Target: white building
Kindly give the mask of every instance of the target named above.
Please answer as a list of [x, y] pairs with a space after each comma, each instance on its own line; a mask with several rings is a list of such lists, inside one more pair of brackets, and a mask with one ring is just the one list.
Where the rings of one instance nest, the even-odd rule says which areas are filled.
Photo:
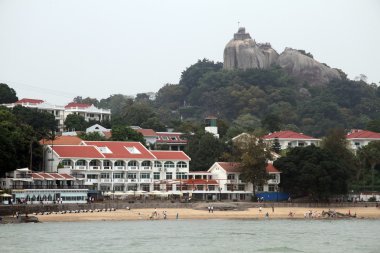
[[107, 134], [107, 136], [110, 135], [111, 131], [111, 129], [108, 129], [98, 124], [95, 124], [91, 126], [86, 129], [86, 133], [88, 133], [86, 134], [96, 132], [100, 135], [105, 137]]
[[65, 119], [68, 115], [73, 114], [83, 116], [86, 121], [90, 121], [91, 120], [96, 121], [111, 120], [111, 110], [98, 108], [93, 105], [79, 103], [71, 102], [65, 106]]
[[380, 133], [373, 132], [371, 131], [354, 129], [346, 135], [346, 138], [348, 142], [350, 148], [355, 151], [359, 148], [368, 145], [369, 142], [374, 141], [380, 141]]
[[88, 190], [84, 186], [81, 181], [77, 181], [73, 176], [65, 173], [54, 173], [34, 172], [26, 168], [21, 169], [17, 169], [11, 172], [7, 172], [4, 178], [0, 178], [0, 187], [3, 189], [8, 189], [12, 190], [12, 198], [15, 203], [52, 203], [55, 201], [62, 200], [62, 203], [86, 203]]
[[18, 105], [30, 108], [35, 108], [42, 111], [46, 111], [54, 115], [57, 122], [57, 128], [61, 133], [64, 129], [64, 122], [66, 118], [69, 114], [76, 114], [80, 115], [84, 117], [86, 121], [92, 120], [96, 121], [111, 120], [111, 111], [108, 109], [99, 109], [92, 105], [76, 103], [70, 103], [65, 106], [59, 106], [50, 104], [42, 100], [24, 98], [14, 103], [8, 104], [3, 105], [9, 108], [12, 108]]
[[190, 158], [183, 151], [151, 151], [147, 149], [139, 142], [122, 142], [100, 141], [84, 141], [80, 146], [70, 145], [60, 146], [56, 145], [48, 147], [45, 156], [46, 169], [56, 171], [58, 167], [62, 167], [73, 176], [82, 180], [91, 189], [103, 191], [146, 191], [161, 190], [173, 192], [177, 191], [176, 185], [181, 183], [181, 180], [187, 179]]
[[297, 133], [292, 131], [286, 130], [288, 131], [280, 131], [271, 133], [262, 137], [262, 138], [267, 144], [272, 145], [277, 139], [283, 151], [283, 149], [285, 149], [293, 147], [303, 147], [311, 145], [319, 146], [320, 142], [320, 139], [309, 136], [301, 133]]
[[[221, 194], [222, 199], [232, 199], [244, 200], [251, 196], [253, 192], [253, 185], [250, 183], [246, 183], [242, 181], [241, 176], [241, 170], [239, 167], [240, 163], [226, 162], [217, 162], [212, 165], [208, 171], [212, 174], [212, 178], [218, 182], [218, 186]], [[280, 172], [274, 167], [272, 163], [268, 163], [266, 170], [269, 175], [269, 179], [265, 185], [259, 186], [255, 189], [255, 192], [278, 192], [278, 186], [280, 183]]]

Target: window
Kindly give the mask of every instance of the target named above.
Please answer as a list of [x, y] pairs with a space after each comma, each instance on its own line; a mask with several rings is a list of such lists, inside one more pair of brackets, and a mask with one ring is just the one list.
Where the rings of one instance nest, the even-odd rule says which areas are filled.
[[176, 141], [178, 139], [175, 137], [171, 137], [169, 138], [173, 141]]
[[62, 163], [61, 161], [62, 165], [66, 166], [70, 166], [71, 164], [71, 160], [62, 160]]
[[235, 178], [235, 174], [228, 174], [227, 177], [227, 179], [232, 180], [236, 179]]
[[158, 184], [154, 184], [154, 191], [160, 191], [160, 185]]
[[360, 143], [359, 142], [355, 142], [355, 146], [360, 146]]
[[164, 163], [164, 168], [174, 168], [175, 166], [173, 162], [169, 161]]
[[98, 161], [96, 160], [91, 160], [89, 164], [91, 166], [98, 166]]
[[276, 174], [269, 174], [269, 179], [274, 179], [275, 181], [276, 178]]
[[84, 160], [78, 160], [76, 163], [77, 166], [85, 166], [86, 165], [86, 161]]
[[214, 191], [215, 190], [215, 186], [213, 185], [209, 185], [208, 188], [209, 191]]
[[258, 186], [257, 189], [258, 192], [262, 192], [263, 190], [263, 186]]
[[137, 174], [135, 173], [128, 173], [127, 178], [130, 179], [136, 179], [137, 178]]
[[148, 184], [141, 184], [141, 189], [144, 191], [150, 191], [150, 185]]
[[202, 185], [196, 185], [196, 190], [204, 190], [204, 186]]
[[98, 175], [96, 174], [88, 174], [87, 177], [87, 179], [98, 179]]
[[138, 166], [137, 163], [137, 161], [129, 161], [128, 164], [128, 166]]
[[288, 142], [288, 147], [291, 147], [292, 145], [292, 143], [290, 142]]
[[151, 162], [149, 161], [143, 161], [142, 164], [143, 167], [150, 167], [151, 166]]
[[166, 175], [166, 179], [172, 179], [172, 172], [167, 172]]
[[303, 142], [301, 142], [299, 143], [298, 144], [299, 147], [304, 147], [305, 145], [305, 143]]
[[120, 160], [119, 160], [115, 162], [115, 166], [124, 166], [124, 162]]
[[273, 185], [268, 185], [268, 191], [270, 192], [274, 192], [275, 190], [275, 186]]
[[114, 173], [113, 176], [113, 178], [124, 178], [124, 174], [122, 173]]
[[101, 178], [104, 179], [109, 179], [110, 178], [110, 174], [108, 173], [101, 173]]
[[153, 178], [156, 180], [160, 180], [160, 173], [158, 172], [154, 172], [153, 174]]
[[187, 176], [185, 172], [177, 172], [176, 175], [176, 179], [187, 179]]
[[115, 184], [114, 189], [116, 191], [123, 191], [124, 190], [124, 186], [120, 185], [122, 186], [116, 186]]
[[243, 184], [239, 184], [238, 187], [239, 192], [240, 191], [244, 191], [245, 189], [245, 185]]
[[150, 177], [150, 173], [141, 173], [140, 176], [140, 178], [145, 179], [149, 179]]
[[108, 160], [104, 160], [103, 162], [103, 166], [111, 166], [111, 162]]
[[101, 191], [109, 191], [110, 190], [110, 186], [102, 186], [100, 187]]
[[187, 164], [185, 162], [181, 161], [177, 163], [177, 168], [187, 168]]
[[154, 167], [159, 168], [163, 167], [162, 166], [162, 163], [158, 161], [154, 161]]
[[137, 148], [133, 146], [134, 147], [125, 147], [128, 151], [129, 153], [134, 154], [141, 154], [141, 153]]

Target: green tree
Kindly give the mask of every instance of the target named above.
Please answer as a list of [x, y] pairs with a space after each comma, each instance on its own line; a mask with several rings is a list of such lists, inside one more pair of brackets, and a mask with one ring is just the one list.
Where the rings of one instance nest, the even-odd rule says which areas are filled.
[[67, 130], [68, 129], [70, 131], [85, 131], [88, 126], [88, 122], [86, 122], [84, 117], [80, 115], [74, 114], [69, 114], [66, 118], [64, 123]]
[[194, 171], [195, 170], [199, 170], [203, 171], [208, 169], [213, 163], [217, 162], [223, 153], [225, 144], [211, 134], [200, 131], [200, 132], [193, 134], [187, 135], [188, 143], [185, 149], [185, 153], [192, 159], [190, 165], [190, 170]]
[[17, 98], [16, 93], [14, 89], [10, 88], [7, 84], [3, 83], [0, 83], [0, 104], [7, 103], [12, 103], [18, 101], [18, 96]]
[[79, 136], [82, 140], [93, 141], [105, 141], [106, 139], [105, 137], [98, 132], [92, 132], [88, 133], [83, 133], [79, 134]]
[[240, 163], [240, 167], [242, 171], [241, 177], [244, 182], [251, 183], [253, 184], [253, 195], [255, 196], [256, 187], [265, 184], [268, 178], [268, 173], [267, 175], [266, 169], [268, 161], [272, 159], [271, 153], [268, 147], [262, 140], [255, 137], [254, 135], [249, 134], [244, 136], [234, 143], [234, 146], [237, 151], [237, 158]]
[[112, 129], [112, 138], [110, 138], [114, 141], [134, 141], [142, 143], [143, 145], [147, 145], [146, 144], [145, 140], [142, 134], [136, 131], [129, 127], [125, 126], [114, 126]]
[[380, 164], [380, 141], [371, 141], [369, 144], [363, 147], [359, 148], [357, 154], [360, 160], [364, 162], [363, 164], [366, 165], [370, 167], [371, 175], [371, 186], [372, 190], [374, 190], [375, 178], [375, 169], [376, 165]]
[[305, 147], [298, 147], [290, 149], [285, 157], [281, 157], [274, 162], [274, 166], [281, 171], [281, 187], [293, 196], [308, 196], [313, 200], [327, 200], [331, 195], [340, 194], [346, 194], [348, 189], [349, 170], [336, 158], [334, 154], [327, 150], [312, 145]]
[[278, 138], [275, 138], [271, 148], [272, 151], [278, 154], [282, 153], [281, 152], [281, 146], [279, 142]]
[[366, 129], [374, 132], [380, 132], [380, 119], [374, 119], [376, 120], [372, 120], [368, 122]]

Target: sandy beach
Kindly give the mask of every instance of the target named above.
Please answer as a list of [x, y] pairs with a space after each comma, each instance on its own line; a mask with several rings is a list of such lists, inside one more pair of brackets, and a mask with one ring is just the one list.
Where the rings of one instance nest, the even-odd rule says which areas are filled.
[[[177, 208], [157, 209], [158, 216], [152, 215], [155, 209], [151, 208], [144, 209], [120, 210], [103, 212], [83, 213], [50, 214], [48, 215], [36, 215], [41, 222], [64, 222], [87, 221], [111, 221], [134, 220], [150, 220], [152, 216], [156, 220], [160, 220], [164, 219], [163, 211], [166, 211], [168, 220], [177, 219], [177, 213], [179, 219], [265, 219], [266, 213], [268, 213], [269, 219], [305, 219], [304, 215], [310, 211], [310, 210], [317, 215], [329, 209], [323, 208], [315, 208], [311, 209], [298, 207], [294, 208], [278, 207], [273, 210], [270, 208], [262, 208], [261, 212], [258, 208], [250, 208], [246, 210], [238, 211], [224, 211], [216, 210], [212, 213], [209, 213], [207, 209], [203, 210], [199, 210], [183, 208]], [[352, 209], [344, 208], [330, 209], [345, 214], [349, 213], [352, 215], [356, 214], [357, 218], [376, 219], [380, 219], [380, 208], [370, 207], [353, 207]], [[289, 216], [290, 211], [293, 213], [293, 217]]]

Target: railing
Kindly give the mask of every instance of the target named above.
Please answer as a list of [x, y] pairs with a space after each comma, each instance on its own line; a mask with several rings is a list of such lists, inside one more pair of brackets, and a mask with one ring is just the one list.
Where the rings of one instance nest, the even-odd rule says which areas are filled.
[[233, 179], [228, 179], [226, 183], [229, 184], [236, 184], [238, 181], [239, 180]]
[[103, 166], [102, 169], [105, 170], [110, 170], [113, 168], [110, 166]]
[[81, 174], [70, 174], [77, 179], [80, 179], [85, 178], [85, 175]]
[[152, 167], [150, 166], [143, 166], [143, 168], [142, 166], [143, 170], [152, 170]]
[[64, 165], [63, 168], [70, 169], [72, 169], [74, 167], [69, 165]]
[[85, 166], [76, 166], [72, 169], [75, 170], [85, 170], [88, 168]]
[[137, 179], [127, 179], [127, 182], [130, 183], [137, 183], [140, 181]]
[[30, 179], [33, 177], [29, 174], [16, 174], [16, 177], [14, 178], [26, 179]]
[[111, 183], [112, 181], [112, 179], [100, 179], [100, 182], [103, 183]]
[[115, 166], [115, 168], [114, 166], [115, 170], [125, 170], [125, 166]]
[[89, 166], [90, 170], [99, 170], [100, 168], [100, 166], [90, 166], [90, 168]]
[[86, 182], [91, 183], [97, 183], [100, 181], [97, 179], [87, 179]]
[[152, 179], [140, 179], [140, 182], [143, 183], [151, 183], [152, 181]]
[[84, 185], [77, 185], [71, 186], [65, 185], [61, 186], [57, 185], [22, 185], [16, 185], [11, 187], [13, 188], [11, 189], [86, 189], [86, 186]]
[[278, 184], [279, 182], [279, 180], [277, 179], [269, 179], [268, 182], [268, 184]]
[[124, 183], [125, 181], [125, 179], [115, 178], [113, 179], [114, 183]]
[[138, 166], [128, 166], [128, 170], [138, 170]]

